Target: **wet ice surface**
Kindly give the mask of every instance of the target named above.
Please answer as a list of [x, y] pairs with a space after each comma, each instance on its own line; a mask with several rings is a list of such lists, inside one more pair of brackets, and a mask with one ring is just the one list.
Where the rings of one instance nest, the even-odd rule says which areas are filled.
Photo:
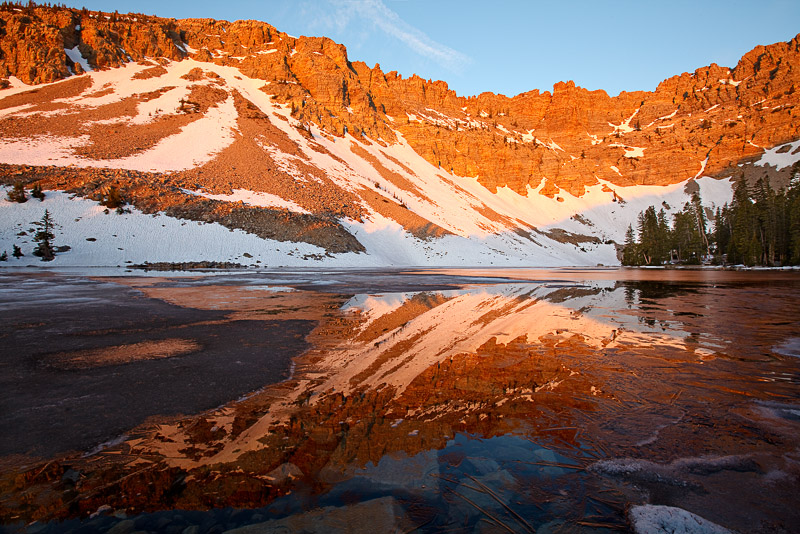
[[[249, 346], [259, 355], [285, 344], [274, 336], [295, 320], [311, 349], [293, 346], [295, 371], [289, 380], [269, 385], [287, 374], [286, 359], [272, 365], [272, 374], [231, 375], [228, 405], [192, 416], [166, 418], [142, 427], [136, 420], [118, 426], [127, 439], [87, 456], [73, 455], [48, 464], [25, 461], [27, 485], [7, 485], [16, 468], [7, 457], [3, 464], [3, 522], [23, 531], [22, 519], [78, 518], [44, 525], [44, 531], [180, 531], [193, 524], [199, 532], [321, 531], [534, 532], [608, 532], [633, 529], [639, 520], [678, 529], [692, 521], [743, 532], [792, 532], [800, 522], [800, 362], [796, 353], [800, 319], [800, 278], [797, 274], [611, 270], [359, 272], [350, 270], [321, 273], [300, 270], [261, 274], [88, 280], [81, 277], [7, 277], [0, 281], [0, 310], [29, 318], [4, 331], [4, 367], [19, 373], [19, 354], [35, 353], [35, 339], [68, 344], [61, 352], [108, 346], [147, 341], [219, 339], [213, 368], [187, 386], [180, 373], [168, 378], [168, 387], [193, 400]], [[177, 354], [157, 360], [142, 360], [69, 370], [43, 366], [51, 373], [68, 373], [72, 384], [102, 370], [117, 380], [114, 387], [126, 395], [132, 380], [166, 362], [186, 361], [193, 355]], [[69, 313], [49, 315], [59, 310], [105, 309], [114, 342], [63, 321]], [[126, 313], [108, 313], [109, 301], [136, 316], [137, 328], [119, 324]], [[98, 425], [98, 411], [71, 417], [88, 430]], [[159, 416], [170, 414], [172, 398], [159, 398], [153, 411]], [[179, 411], [190, 415], [215, 407], [196, 403]], [[165, 334], [152, 337], [150, 322], [167, 325]], [[30, 495], [38, 495], [39, 516], [29, 507]], [[19, 405], [33, 403], [21, 387]], [[47, 435], [41, 428], [29, 448]]]
[[[44, 457], [73, 450], [85, 450], [125, 432], [153, 416], [195, 413], [216, 407], [254, 389], [286, 378], [290, 358], [306, 347], [302, 339], [312, 328], [312, 321], [259, 321], [231, 318], [221, 311], [189, 309], [142, 297], [141, 292], [107, 281], [90, 280], [82, 277], [0, 275], [0, 335], [3, 339], [0, 348], [0, 426], [6, 430], [0, 434], [0, 455], [21, 454]], [[151, 351], [145, 362], [139, 357]]]

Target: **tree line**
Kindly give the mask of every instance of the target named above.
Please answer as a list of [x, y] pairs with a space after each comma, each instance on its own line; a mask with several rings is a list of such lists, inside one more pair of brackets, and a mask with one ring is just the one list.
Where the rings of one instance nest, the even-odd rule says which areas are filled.
[[660, 265], [668, 263], [689, 264], [711, 263], [716, 264], [743, 264], [749, 266], [771, 266], [800, 265], [800, 174], [795, 173], [787, 187], [776, 190], [771, 187], [768, 180], [761, 178], [752, 187], [743, 179], [736, 183], [732, 201], [717, 209], [713, 216], [713, 221], [709, 221], [699, 193], [694, 193], [681, 210], [673, 215], [671, 222], [663, 207], [657, 211], [653, 205], [639, 214], [635, 231], [632, 225], [628, 227], [622, 252], [622, 265]]

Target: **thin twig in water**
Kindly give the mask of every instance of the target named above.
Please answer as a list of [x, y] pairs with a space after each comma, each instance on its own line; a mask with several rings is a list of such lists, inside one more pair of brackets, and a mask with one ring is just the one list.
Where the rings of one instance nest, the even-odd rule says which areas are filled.
[[553, 449], [544, 445], [539, 442], [534, 440], [533, 438], [529, 437], [526, 436], [525, 439], [538, 446], [545, 449], [549, 450], [553, 450]]
[[417, 531], [422, 528], [433, 522], [436, 517], [436, 515], [435, 514], [432, 518], [425, 522], [416, 526], [410, 530], [406, 531], [401, 534], [410, 534]]
[[499, 526], [503, 527], [507, 530], [513, 534], [515, 534], [515, 531], [481, 507], [465, 496], [457, 492], [451, 490], [450, 492], [456, 495], [464, 500], [491, 519]]
[[581, 466], [575, 466], [567, 464], [562, 463], [550, 462], [523, 462], [532, 465], [538, 465], [542, 466], [562, 468], [569, 469], [573, 469], [579, 471], [585, 470], [585, 468]]
[[429, 476], [437, 478], [453, 484], [458, 484], [458, 479], [452, 478], [447, 477], [443, 475], [434, 473], [431, 473]]
[[472, 476], [467, 473], [467, 476], [480, 486], [491, 496], [499, 503], [511, 514], [525, 527], [531, 532], [537, 532], [534, 528], [501, 499], [499, 497], [493, 490]]
[[596, 496], [590, 496], [588, 499], [593, 500], [615, 509], [622, 509], [623, 507], [622, 503], [608, 500], [600, 498]]
[[53, 461], [48, 461], [31, 479], [32, 481], [36, 479], [40, 475], [53, 463]]
[[600, 523], [585, 521], [576, 521], [575, 523], [581, 526], [586, 526], [596, 528], [604, 528], [616, 530], [628, 530], [625, 527], [611, 523]]
[[606, 449], [599, 441], [594, 444], [597, 449], [598, 449], [605, 454], [606, 457], [610, 457], [611, 456], [607, 449]]

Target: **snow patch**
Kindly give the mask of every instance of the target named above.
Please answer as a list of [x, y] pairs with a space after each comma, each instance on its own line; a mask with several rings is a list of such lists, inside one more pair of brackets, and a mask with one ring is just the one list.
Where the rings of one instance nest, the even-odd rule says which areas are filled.
[[92, 72], [93, 70], [86, 59], [82, 55], [79, 49], [79, 45], [77, 45], [71, 49], [64, 49], [66, 54], [70, 59], [73, 63], [81, 65], [82, 69], [86, 72]]
[[621, 133], [621, 134], [633, 132], [635, 128], [630, 126], [630, 123], [633, 119], [639, 112], [640, 108], [637, 108], [631, 116], [624, 121], [618, 125], [608, 122], [611, 127], [614, 128], [611, 134]]
[[[549, 141], [545, 142], [539, 139], [533, 135], [534, 129], [530, 129], [527, 133], [520, 134], [523, 142], [528, 143], [534, 143], [538, 145], [546, 147], [553, 151], [558, 150], [564, 152], [564, 149], [551, 139]], [[504, 131], [509, 132], [503, 128], [502, 128]], [[498, 128], [501, 128], [499, 125]]]
[[665, 120], [673, 118], [677, 113], [678, 111], [676, 108], [676, 110], [669, 114], [658, 118], [657, 120]]
[[215, 200], [230, 202], [241, 202], [246, 205], [273, 208], [284, 208], [294, 212], [307, 214], [311, 213], [294, 202], [284, 199], [279, 196], [263, 192], [256, 192], [243, 189], [234, 189], [232, 194], [227, 195], [221, 194], [212, 194], [201, 191], [193, 191], [182, 189], [183, 192], [189, 194]]
[[201, 118], [183, 127], [179, 133], [166, 137], [149, 150], [123, 158], [104, 160], [94, 160], [75, 155], [71, 149], [89, 142], [88, 135], [77, 138], [62, 138], [47, 136], [41, 136], [25, 140], [14, 139], [0, 140], [0, 161], [11, 164], [47, 165], [114, 168], [135, 170], [148, 172], [168, 172], [185, 170], [208, 163], [217, 153], [233, 143], [237, 115], [232, 97], [228, 97], [225, 102], [211, 109]]
[[[644, 156], [644, 152], [645, 148], [633, 147], [621, 144], [611, 144], [610, 147], [619, 147], [624, 149], [625, 151], [624, 157], [629, 158], [639, 158]], [[615, 169], [617, 167], [612, 167]]]
[[[767, 149], [759, 160], [754, 165], [767, 166], [765, 165], [775, 166], [778, 171], [795, 163], [800, 160], [800, 140], [792, 142], [771, 149]], [[784, 150], [784, 153], [779, 153], [779, 150]], [[785, 149], [786, 145], [790, 147], [788, 150]]]
[[701, 177], [704, 171], [709, 160], [709, 157], [706, 157], [701, 163], [701, 167], [697, 174], [694, 177], [694, 179]]
[[733, 532], [717, 524], [707, 520], [697, 515], [680, 508], [660, 505], [641, 505], [630, 508], [629, 517], [634, 531], [638, 534], [733, 534]]
[[735, 81], [731, 78], [727, 78], [729, 79], [720, 79], [718, 80], [720, 84], [725, 85], [730, 85], [735, 87], [739, 85], [743, 81]]

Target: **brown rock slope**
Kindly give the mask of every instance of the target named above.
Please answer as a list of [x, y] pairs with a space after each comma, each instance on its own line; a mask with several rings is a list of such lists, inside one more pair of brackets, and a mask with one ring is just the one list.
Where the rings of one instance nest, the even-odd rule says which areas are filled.
[[555, 196], [561, 188], [575, 195], [583, 195], [584, 187], [604, 180], [618, 185], [679, 183], [698, 174], [729, 175], [743, 162], [772, 146], [800, 137], [800, 118], [795, 90], [800, 80], [800, 39], [758, 47], [745, 55], [733, 69], [713, 65], [664, 80], [653, 92], [639, 91], [611, 97], [603, 91], [587, 91], [569, 82], [556, 84], [552, 92], [536, 90], [511, 97], [489, 93], [467, 98], [458, 96], [443, 82], [403, 77], [348, 60], [345, 48], [326, 38], [290, 37], [266, 23], [254, 21], [175, 20], [138, 15], [106, 14], [73, 9], [4, 7], [0, 12], [0, 76], [15, 76], [28, 83], [51, 82], [81, 70], [63, 51], [76, 46], [92, 68], [114, 67], [146, 58], [193, 59], [237, 67], [245, 75], [269, 81], [274, 100], [291, 104], [294, 118], [314, 123], [333, 135], [351, 134], [392, 143], [399, 133], [428, 161], [460, 176], [476, 176], [490, 190], [506, 185], [523, 194], [542, 185], [541, 194]]

